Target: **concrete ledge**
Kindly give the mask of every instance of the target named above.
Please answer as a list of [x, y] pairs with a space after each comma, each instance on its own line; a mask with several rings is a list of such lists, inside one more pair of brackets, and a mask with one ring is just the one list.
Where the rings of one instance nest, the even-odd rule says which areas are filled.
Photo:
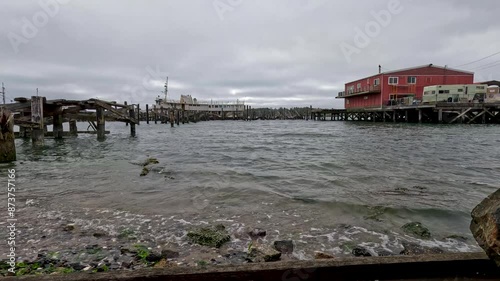
[[79, 273], [63, 275], [8, 277], [3, 280], [43, 280], [52, 281], [65, 280], [88, 281], [119, 280], [129, 281], [144, 280], [198, 280], [202, 281], [219, 280], [287, 280], [291, 281], [312, 280], [423, 280], [500, 280], [500, 270], [482, 253], [461, 253], [453, 254], [359, 258], [352, 258], [325, 260], [266, 263], [251, 264], [232, 266], [208, 266], [204, 268], [192, 268], [184, 267], [165, 269], [148, 269], [133, 271], [120, 271], [101, 273]]

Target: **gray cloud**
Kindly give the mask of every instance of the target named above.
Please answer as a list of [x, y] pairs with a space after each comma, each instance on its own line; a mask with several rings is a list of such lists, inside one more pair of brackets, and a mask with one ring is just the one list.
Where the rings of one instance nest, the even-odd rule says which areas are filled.
[[[8, 35], [14, 33], [22, 36], [23, 18], [32, 21], [34, 15], [43, 10], [38, 1], [19, 1], [9, 0], [3, 2], [0, 12], [0, 34], [4, 37], [0, 42], [0, 80], [6, 83], [9, 98], [34, 95], [36, 87], [48, 98], [83, 99], [97, 97], [105, 99], [138, 103], [153, 103], [156, 96], [163, 90], [164, 76], [169, 75], [171, 84], [170, 93], [172, 98], [178, 98], [180, 94], [190, 94], [201, 100], [245, 100], [253, 106], [296, 106], [343, 107], [342, 100], [335, 100], [336, 92], [341, 91], [345, 82], [376, 73], [378, 64], [389, 70], [430, 63], [453, 66], [460, 65], [499, 51], [500, 22], [495, 19], [500, 3], [494, 0], [485, 0], [480, 4], [464, 0], [424, 1], [400, 0], [402, 12], [392, 16], [390, 23], [371, 39], [368, 45], [352, 56], [349, 64], [340, 48], [341, 42], [354, 44], [355, 28], [364, 29], [368, 22], [374, 21], [373, 14], [386, 9], [391, 0], [358, 1], [292, 0], [244, 0], [224, 12], [222, 21], [211, 0], [172, 1], [92, 0], [68, 0], [38, 31], [34, 37], [18, 46], [19, 52], [15, 53]], [[497, 67], [477, 71], [477, 80], [500, 79]], [[500, 55], [463, 68], [470, 70], [500, 59]], [[226, 4], [232, 1], [216, 0]], [[45, 3], [57, 0], [41, 0]], [[151, 75], [151, 69], [159, 73]]]

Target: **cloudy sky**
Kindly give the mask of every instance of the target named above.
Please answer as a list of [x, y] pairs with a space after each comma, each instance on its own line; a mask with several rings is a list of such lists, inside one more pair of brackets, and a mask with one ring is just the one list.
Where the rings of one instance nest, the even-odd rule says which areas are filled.
[[500, 78], [500, 21], [498, 0], [471, 1], [467, 0], [418, 1], [414, 0], [362, 0], [358, 1], [314, 0], [69, 0], [2, 0], [0, 12], [0, 81], [5, 83], [9, 100], [19, 96], [32, 96], [39, 87], [40, 94], [49, 98], [84, 99], [93, 98], [151, 104], [163, 90], [165, 76], [169, 76], [169, 98], [178, 99], [180, 94], [189, 94], [201, 100], [244, 100], [255, 107], [306, 106], [342, 108], [344, 102], [334, 98], [346, 82], [376, 73], [380, 63], [385, 71], [426, 64], [446, 65], [476, 72], [476, 81]]

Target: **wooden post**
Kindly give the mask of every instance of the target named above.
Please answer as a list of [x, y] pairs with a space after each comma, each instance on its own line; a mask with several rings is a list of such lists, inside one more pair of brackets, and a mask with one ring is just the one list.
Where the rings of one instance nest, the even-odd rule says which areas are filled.
[[383, 111], [383, 121], [385, 124], [386, 120], [386, 111]]
[[137, 113], [136, 118], [137, 116], [136, 121], [137, 119], [137, 125], [140, 125], [140, 121], [141, 117], [140, 112], [140, 104], [137, 104]]
[[[128, 106], [127, 105], [127, 100], [126, 102], [125, 100], [124, 105]], [[130, 125], [129, 124], [129, 122], [126, 122], [126, 126]], [[127, 107], [127, 108], [128, 108], [129, 107]]]
[[408, 124], [409, 120], [408, 110], [405, 110], [405, 122], [407, 122]]
[[[129, 111], [129, 118], [134, 119], [135, 119], [135, 113], [134, 106], [132, 105], [128, 107]], [[134, 137], [136, 136], [136, 132], [135, 123], [131, 122], [130, 125], [131, 136]]]
[[439, 109], [438, 114], [438, 122], [441, 123], [443, 122], [443, 110], [441, 109]]
[[149, 119], [149, 106], [150, 105], [146, 104], [146, 122], [148, 125], [150, 120]]
[[422, 114], [422, 110], [420, 108], [418, 111], [418, 122], [421, 123], [422, 123], [422, 116], [423, 118]]
[[185, 110], [183, 109], [181, 109], [181, 113], [179, 114], [181, 114], [182, 122], [183, 126], [185, 123]]
[[172, 128], [173, 126], [174, 128], [174, 112], [171, 108], [169, 111], [170, 115], [169, 113], [169, 120]]
[[32, 96], [31, 105], [31, 121], [36, 124], [32, 129], [31, 135], [33, 144], [36, 145], [43, 145], [44, 143], [43, 116], [43, 99], [45, 98], [38, 96]]
[[396, 120], [396, 111], [394, 108], [393, 113], [393, 121], [395, 124]]
[[74, 137], [78, 136], [78, 133], [77, 124], [76, 120], [70, 120], [69, 123], [70, 135], [72, 136], [76, 136]]
[[62, 108], [58, 108], [56, 111], [56, 113], [53, 117], [53, 135], [55, 139], [62, 139], [63, 137], [63, 123]]
[[105, 123], [104, 108], [103, 108], [99, 106], [96, 109], [96, 114], [97, 134], [97, 139], [100, 140], [104, 140], [105, 138]]
[[224, 110], [222, 107], [221, 110], [222, 120], [225, 120]]
[[486, 114], [487, 116], [486, 112], [483, 112], [482, 119], [482, 124], [485, 124], [486, 122]]
[[5, 108], [1, 108], [0, 111], [0, 163], [6, 163], [16, 161], [16, 149], [15, 145], [14, 124], [14, 116], [9, 110]]
[[179, 126], [180, 124], [180, 110], [176, 110], [176, 117], [175, 115], [176, 121], [176, 125]]

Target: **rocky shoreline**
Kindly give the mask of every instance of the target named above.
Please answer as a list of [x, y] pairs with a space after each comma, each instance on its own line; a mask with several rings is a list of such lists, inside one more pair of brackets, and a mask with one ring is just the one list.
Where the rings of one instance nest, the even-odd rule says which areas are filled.
[[[247, 229], [244, 234], [249, 240], [248, 246], [244, 248], [235, 248], [229, 245], [230, 240], [241, 238], [241, 233], [231, 233], [222, 223], [213, 226], [199, 227], [188, 232], [184, 241], [189, 247], [189, 251], [181, 250], [172, 245], [166, 245], [160, 246], [142, 241], [137, 241], [134, 231], [123, 231], [115, 237], [106, 239], [117, 239], [119, 243], [113, 246], [94, 244], [58, 251], [39, 250], [36, 258], [32, 260], [17, 261], [16, 266], [16, 275], [64, 274], [75, 272], [102, 272], [118, 270], [135, 270], [143, 268], [164, 268], [186, 266], [197, 266], [202, 267], [212, 265], [237, 264], [297, 260], [299, 259], [294, 251], [296, 241], [288, 240], [267, 241], [267, 231], [259, 228]], [[446, 250], [436, 247], [425, 247], [414, 243], [402, 241], [403, 251], [395, 253], [382, 249], [375, 251], [365, 248], [362, 244], [345, 244], [345, 250], [355, 257], [403, 255], [413, 255], [442, 253]], [[418, 238], [430, 239], [430, 231], [420, 223], [414, 222], [401, 227], [405, 232]], [[78, 227], [71, 223], [61, 226], [62, 231], [75, 235], [83, 233], [78, 233]], [[315, 252], [314, 259], [332, 259], [336, 258], [333, 253]], [[8, 272], [10, 265], [3, 260], [0, 264], [0, 274], [4, 276], [14, 275]], [[91, 235], [96, 238], [106, 238], [107, 234], [96, 232]]]

